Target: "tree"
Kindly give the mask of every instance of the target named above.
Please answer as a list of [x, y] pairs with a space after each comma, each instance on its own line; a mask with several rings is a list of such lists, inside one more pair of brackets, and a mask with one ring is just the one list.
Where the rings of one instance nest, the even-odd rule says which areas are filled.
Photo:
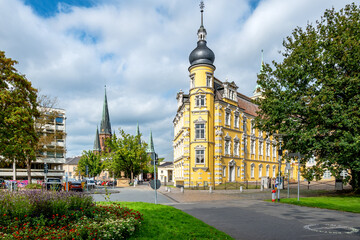
[[83, 151], [83, 153], [78, 163], [77, 172], [81, 171], [81, 175], [85, 176], [86, 174], [86, 166], [88, 166], [88, 174], [91, 176], [96, 176], [100, 174], [104, 168], [103, 161], [102, 163], [101, 157], [99, 154], [93, 153], [94, 152], [90, 150], [88, 151]]
[[37, 90], [33, 88], [30, 81], [28, 81], [24, 75], [19, 74], [14, 66], [18, 62], [6, 57], [4, 52], [0, 50], [0, 157], [1, 155], [0, 161], [4, 163], [17, 163], [20, 165], [26, 165], [27, 168], [28, 180], [31, 181], [31, 162], [36, 160], [36, 147], [38, 140], [38, 136], [34, 126], [34, 119], [40, 115], [37, 109]]
[[298, 27], [283, 42], [284, 50], [282, 54], [284, 58], [280, 63], [273, 61], [273, 69], [269, 64], [265, 64], [262, 71], [258, 76], [258, 83], [262, 89], [263, 97], [255, 101], [259, 106], [258, 118], [256, 118], [257, 126], [263, 130], [273, 134], [277, 132], [284, 134], [283, 148], [293, 152], [300, 152], [306, 156], [302, 164], [312, 156], [316, 157], [317, 164], [311, 171], [318, 175], [325, 169], [329, 169], [335, 177], [339, 177], [342, 170], [350, 170], [351, 182], [354, 191], [360, 192], [360, 44], [360, 7], [353, 3], [337, 12], [333, 9], [326, 10], [321, 20], [316, 22], [316, 25], [308, 24], [305, 29]]
[[150, 160], [150, 158], [146, 152], [146, 148], [147, 144], [140, 141], [141, 135], [134, 136], [126, 133], [120, 129], [119, 131], [120, 135], [119, 139], [115, 134], [110, 138], [106, 139], [106, 146], [110, 149], [109, 153], [106, 153], [106, 158], [108, 159], [107, 166], [108, 171], [112, 172], [116, 177], [121, 177], [121, 171], [124, 171], [126, 177], [130, 177], [132, 182], [134, 177], [140, 173], [141, 169], [146, 169], [147, 164]]

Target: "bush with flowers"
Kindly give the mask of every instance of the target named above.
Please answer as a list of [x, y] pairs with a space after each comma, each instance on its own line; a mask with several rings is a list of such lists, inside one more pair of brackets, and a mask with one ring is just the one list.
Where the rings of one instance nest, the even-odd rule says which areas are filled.
[[66, 192], [38, 191], [32, 189], [32, 191], [4, 192], [0, 195], [0, 239], [105, 239], [123, 239], [131, 235], [140, 226], [142, 219], [142, 214], [125, 207], [120, 206], [117, 202], [105, 205], [95, 205], [91, 196], [82, 193]]

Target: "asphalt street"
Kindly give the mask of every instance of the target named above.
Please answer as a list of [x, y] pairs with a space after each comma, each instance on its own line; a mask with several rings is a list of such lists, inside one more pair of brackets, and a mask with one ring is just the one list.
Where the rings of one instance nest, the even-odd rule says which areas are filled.
[[[266, 202], [261, 200], [251, 199], [232, 199], [224, 198], [224, 200], [200, 201], [192, 202], [187, 200], [183, 202], [176, 201], [158, 192], [158, 203], [172, 206], [189, 214], [218, 229], [230, 235], [235, 239], [246, 240], [273, 240], [289, 239], [294, 240], [300, 239], [323, 240], [343, 239], [346, 240], [360, 239], [360, 214], [351, 213], [329, 210], [304, 207], [278, 203]], [[119, 188], [115, 191], [121, 191], [109, 195], [111, 201], [136, 201], [154, 203], [154, 190], [146, 186], [134, 188], [133, 187], [123, 188]], [[93, 194], [94, 201], [105, 201], [106, 194]]]

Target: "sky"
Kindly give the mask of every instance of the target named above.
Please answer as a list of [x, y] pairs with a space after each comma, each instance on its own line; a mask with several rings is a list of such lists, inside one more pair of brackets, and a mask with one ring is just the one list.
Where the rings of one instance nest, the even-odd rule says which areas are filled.
[[[173, 120], [177, 110], [176, 95], [181, 88], [185, 93], [189, 91], [188, 55], [196, 46], [198, 29], [200, 25], [199, 0], [10, 0], [0, 0], [0, 50], [5, 52], [6, 56], [18, 61], [16, 68], [30, 80], [35, 88], [39, 89], [40, 93], [58, 99], [58, 107], [66, 110], [67, 157], [82, 155], [82, 150], [92, 150], [96, 131], [101, 121], [105, 84], [106, 88], [112, 130], [118, 132], [119, 127], [134, 136], [138, 122], [143, 141], [148, 141], [151, 130], [156, 152], [167, 161], [172, 161]], [[215, 77], [223, 81], [227, 79], [236, 83], [240, 93], [251, 96], [256, 85], [257, 75], [260, 69], [262, 48], [264, 52], [264, 61], [270, 64], [273, 60], [281, 61], [282, 42], [297, 27], [303, 27], [320, 19], [325, 10], [334, 7], [337, 11], [353, 1], [346, 0], [205, 0], [204, 25], [207, 31], [207, 44], [215, 54]]]

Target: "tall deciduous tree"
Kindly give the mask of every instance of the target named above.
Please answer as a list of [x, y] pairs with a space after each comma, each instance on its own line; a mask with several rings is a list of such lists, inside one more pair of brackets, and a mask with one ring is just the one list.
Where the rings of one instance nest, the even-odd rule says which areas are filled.
[[360, 42], [360, 7], [353, 3], [337, 12], [333, 9], [326, 10], [323, 17], [314, 25], [309, 23], [304, 30], [299, 27], [294, 30], [292, 34], [284, 40], [283, 45], [285, 49], [282, 53], [284, 59], [280, 63], [273, 61], [273, 68], [266, 64], [258, 78], [258, 83], [262, 89], [264, 98], [256, 100], [260, 110], [256, 123], [260, 128], [271, 133], [279, 132], [285, 134], [283, 148], [293, 152], [300, 152], [306, 155], [306, 159], [315, 156], [317, 163], [313, 174], [321, 174], [323, 169], [329, 169], [335, 177], [339, 176], [341, 171], [345, 169], [350, 170], [352, 188], [356, 191], [360, 190]]
[[121, 137], [117, 137], [115, 134], [110, 138], [106, 139], [106, 145], [110, 150], [110, 152], [106, 154], [107, 162], [107, 167], [108, 171], [112, 172], [117, 177], [121, 177], [121, 171], [125, 172], [126, 177], [130, 177], [132, 182], [134, 177], [140, 173], [141, 169], [147, 169], [147, 164], [150, 160], [150, 158], [146, 152], [146, 148], [147, 144], [140, 141], [141, 135], [134, 136], [126, 133], [120, 129], [119, 132]]
[[18, 73], [18, 72], [14, 66], [18, 62], [6, 57], [4, 52], [0, 50], [0, 157], [1, 155], [0, 161], [15, 162], [27, 166], [28, 180], [31, 180], [31, 162], [36, 160], [36, 147], [38, 140], [38, 136], [34, 124], [34, 119], [40, 115], [37, 108], [37, 90], [33, 88], [31, 82], [27, 80], [25, 76]]
[[88, 174], [91, 176], [95, 176], [99, 175], [104, 168], [103, 161], [102, 163], [101, 157], [99, 154], [93, 153], [94, 152], [90, 150], [88, 151], [83, 151], [83, 153], [78, 163], [77, 172], [81, 171], [81, 175], [85, 176], [86, 174], [86, 166], [88, 166]]

